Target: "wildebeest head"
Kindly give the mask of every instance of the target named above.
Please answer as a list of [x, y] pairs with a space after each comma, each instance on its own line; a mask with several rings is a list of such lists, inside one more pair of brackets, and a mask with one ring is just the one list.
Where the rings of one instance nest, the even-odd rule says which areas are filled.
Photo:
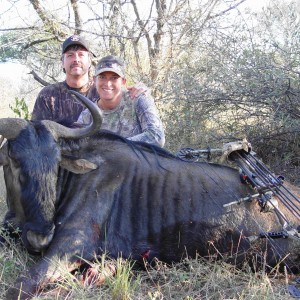
[[37, 121], [28, 121], [21, 119], [8, 118], [0, 119], [0, 134], [6, 138], [8, 142], [0, 149], [0, 165], [4, 166], [4, 170], [7, 192], [7, 202], [10, 213], [14, 217], [7, 221], [22, 230], [22, 240], [27, 249], [32, 251], [39, 252], [48, 246], [52, 239], [55, 227], [54, 222], [56, 195], [56, 186], [59, 166], [63, 164], [63, 167], [79, 173], [84, 173], [96, 168], [95, 165], [80, 162], [79, 168], [76, 160], [66, 162], [61, 153], [58, 141], [60, 138], [71, 139], [86, 137], [95, 133], [100, 128], [102, 121], [102, 116], [100, 111], [97, 106], [74, 91], [69, 91], [76, 95], [91, 112], [93, 117], [93, 122], [89, 127], [81, 128], [68, 128], [49, 120]]

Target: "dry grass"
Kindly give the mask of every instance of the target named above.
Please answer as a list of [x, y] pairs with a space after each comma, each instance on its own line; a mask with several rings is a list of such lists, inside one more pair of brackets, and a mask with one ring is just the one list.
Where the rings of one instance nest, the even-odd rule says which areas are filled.
[[[113, 263], [118, 267], [116, 275], [107, 279], [102, 286], [83, 285], [78, 274], [70, 274], [61, 269], [62, 280], [48, 287], [34, 299], [48, 300], [53, 299], [111, 299], [115, 300], [144, 299], [154, 300], [163, 299], [183, 299], [187, 300], [196, 299], [237, 299], [293, 299], [288, 293], [286, 285], [292, 283], [292, 279], [285, 275], [276, 273], [267, 275], [263, 273], [253, 273], [246, 266], [243, 270], [239, 270], [233, 266], [220, 261], [212, 262], [200, 258], [194, 259], [186, 259], [180, 263], [168, 266], [158, 261], [155, 267], [148, 266], [145, 270], [135, 269], [130, 261], [122, 260], [111, 260], [105, 257], [100, 261], [96, 262], [92, 265], [102, 271], [109, 264]], [[35, 258], [28, 255], [20, 246], [12, 244], [11, 247], [0, 249], [0, 279], [1, 283], [0, 294], [0, 299], [5, 299], [5, 292], [13, 283], [19, 274], [34, 262]]]

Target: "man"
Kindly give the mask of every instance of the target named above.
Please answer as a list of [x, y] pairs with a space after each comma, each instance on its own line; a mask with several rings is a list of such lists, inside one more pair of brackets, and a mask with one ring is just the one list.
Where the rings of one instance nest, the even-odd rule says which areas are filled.
[[[98, 99], [97, 104], [103, 113], [103, 121], [100, 129], [109, 130], [129, 139], [135, 141], [141, 141], [162, 146], [164, 145], [165, 137], [162, 123], [160, 119], [159, 114], [152, 97], [141, 94], [133, 102], [130, 98], [129, 92], [126, 88], [125, 65], [121, 58], [110, 55], [101, 59], [97, 64], [94, 77], [95, 85], [100, 98]], [[92, 119], [89, 110], [85, 109], [81, 114], [76, 124], [87, 125], [91, 123]]]
[[[74, 98], [69, 92], [70, 89], [79, 92], [91, 100], [95, 102], [99, 97], [92, 78], [89, 74], [92, 64], [92, 56], [93, 56], [88, 43], [85, 39], [77, 35], [72, 35], [63, 42], [62, 47], [62, 52], [61, 61], [63, 70], [66, 75], [65, 81], [56, 83], [45, 87], [39, 93], [34, 106], [32, 116], [32, 120], [52, 120], [68, 127], [76, 121], [85, 107], [77, 101]], [[133, 98], [138, 94], [143, 93], [147, 88], [143, 85], [131, 89]]]

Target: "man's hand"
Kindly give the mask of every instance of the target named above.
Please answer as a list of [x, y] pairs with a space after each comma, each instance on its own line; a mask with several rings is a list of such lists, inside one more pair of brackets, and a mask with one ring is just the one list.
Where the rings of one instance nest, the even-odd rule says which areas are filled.
[[139, 82], [132, 86], [127, 87], [128, 90], [131, 98], [133, 99], [138, 97], [140, 95], [144, 93], [149, 92], [150, 94], [150, 89], [143, 83], [141, 82]]

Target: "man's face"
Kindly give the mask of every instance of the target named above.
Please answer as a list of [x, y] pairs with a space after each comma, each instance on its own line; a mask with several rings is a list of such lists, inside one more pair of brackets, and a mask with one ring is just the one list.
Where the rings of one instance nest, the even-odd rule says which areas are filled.
[[67, 75], [78, 76], [84, 75], [84, 74], [88, 73], [88, 71], [91, 65], [91, 61], [89, 53], [86, 49], [82, 47], [80, 48], [74, 48], [70, 47], [64, 54], [63, 56], [62, 65]]
[[107, 71], [97, 75], [95, 81], [97, 90], [101, 100], [107, 101], [114, 100], [122, 96], [122, 88], [126, 83], [126, 79], [121, 77], [117, 74], [116, 73]]

